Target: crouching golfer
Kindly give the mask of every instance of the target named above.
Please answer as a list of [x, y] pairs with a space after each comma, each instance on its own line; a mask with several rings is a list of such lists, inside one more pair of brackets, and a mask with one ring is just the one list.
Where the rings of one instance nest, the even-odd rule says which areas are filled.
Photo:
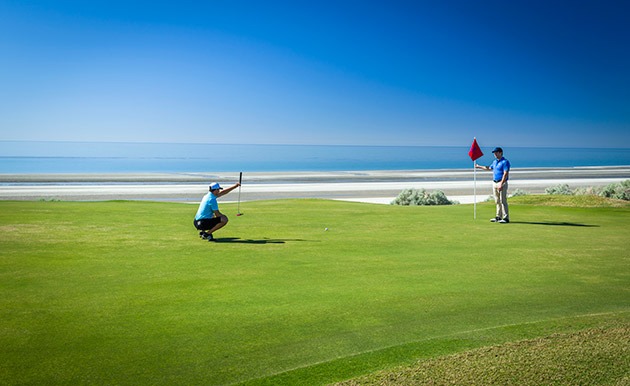
[[238, 183], [224, 190], [217, 182], [210, 184], [209, 191], [202, 199], [196, 215], [194, 219], [194, 225], [200, 232], [200, 237], [205, 240], [214, 241], [213, 233], [225, 226], [228, 222], [228, 217], [221, 213], [218, 206], [217, 198], [227, 194], [238, 187], [240, 184]]

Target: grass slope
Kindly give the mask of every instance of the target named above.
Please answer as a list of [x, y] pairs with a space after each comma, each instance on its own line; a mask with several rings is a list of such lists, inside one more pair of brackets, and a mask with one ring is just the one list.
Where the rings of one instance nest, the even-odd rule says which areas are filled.
[[220, 243], [201, 242], [191, 224], [196, 207], [179, 204], [139, 202], [0, 202], [0, 341], [0, 379], [1, 383], [62, 384], [291, 384], [319, 384], [341, 380], [394, 366], [474, 348], [630, 320], [630, 271], [627, 230], [630, 223], [629, 207], [584, 208], [534, 205], [512, 200], [512, 225], [491, 224], [484, 219], [492, 217], [493, 205], [478, 205], [478, 220], [472, 220], [472, 206], [428, 207], [398, 207], [317, 200], [264, 201], [241, 204], [242, 217], [234, 217], [236, 206], [222, 205], [232, 222], [217, 234]]

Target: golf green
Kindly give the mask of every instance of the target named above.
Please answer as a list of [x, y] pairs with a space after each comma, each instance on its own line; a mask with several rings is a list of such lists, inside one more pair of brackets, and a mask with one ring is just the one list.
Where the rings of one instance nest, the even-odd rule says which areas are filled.
[[630, 254], [629, 250], [630, 206], [614, 207], [600, 201], [573, 206], [569, 200], [546, 205], [544, 199], [518, 197], [511, 201], [512, 224], [490, 224], [494, 205], [478, 204], [478, 218], [474, 221], [471, 205], [436, 207], [403, 207], [318, 200], [289, 200], [246, 202], [239, 205], [243, 216], [236, 217], [236, 204], [221, 205], [231, 222], [216, 234], [217, 242], [202, 242], [192, 224], [195, 205], [146, 202], [0, 202], [0, 346], [0, 384], [195, 384], [218, 385], [246, 382], [254, 384], [324, 384], [415, 361], [488, 345], [630, 321]]

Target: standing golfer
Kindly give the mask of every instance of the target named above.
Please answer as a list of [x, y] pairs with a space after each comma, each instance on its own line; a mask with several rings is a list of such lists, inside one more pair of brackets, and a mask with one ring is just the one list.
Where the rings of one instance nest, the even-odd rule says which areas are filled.
[[217, 182], [210, 184], [209, 191], [202, 199], [196, 215], [194, 219], [194, 225], [200, 232], [200, 237], [205, 240], [214, 241], [213, 233], [225, 226], [228, 222], [228, 217], [221, 213], [218, 206], [217, 198], [227, 194], [238, 187], [241, 184], [237, 183], [231, 187], [224, 190]]
[[495, 147], [492, 152], [496, 158], [490, 166], [482, 166], [475, 164], [475, 167], [484, 170], [493, 170], [493, 195], [496, 206], [496, 217], [490, 220], [492, 222], [509, 223], [509, 215], [507, 197], [509, 172], [510, 168], [510, 163], [507, 159], [503, 157], [503, 150], [499, 147]]

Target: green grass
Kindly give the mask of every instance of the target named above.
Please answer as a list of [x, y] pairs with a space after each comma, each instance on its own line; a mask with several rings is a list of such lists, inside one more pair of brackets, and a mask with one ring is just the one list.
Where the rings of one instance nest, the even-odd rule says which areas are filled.
[[235, 205], [221, 205], [232, 221], [218, 233], [219, 243], [201, 242], [191, 223], [196, 205], [142, 202], [0, 202], [0, 383], [17, 384], [272, 384], [323, 384], [465, 350], [630, 321], [630, 254], [628, 250], [630, 207], [571, 206], [565, 202], [547, 206], [518, 197], [511, 200], [512, 224], [492, 224], [486, 220], [493, 216], [493, 204], [478, 204], [478, 220], [472, 220], [472, 205], [437, 207], [400, 207], [316, 200], [286, 200], [241, 203], [242, 217], [235, 217]]

